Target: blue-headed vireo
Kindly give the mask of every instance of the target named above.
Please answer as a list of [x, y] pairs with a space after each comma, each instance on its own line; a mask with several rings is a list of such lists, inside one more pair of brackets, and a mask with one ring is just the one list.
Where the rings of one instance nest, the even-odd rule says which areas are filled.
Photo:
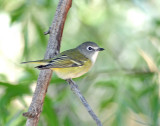
[[73, 49], [67, 50], [59, 54], [53, 58], [45, 60], [30, 61], [26, 62], [21, 62], [24, 63], [30, 63], [41, 64], [35, 68], [37, 68], [41, 70], [46, 69], [50, 69], [56, 72], [56, 73], [60, 78], [64, 79], [68, 79], [80, 77], [82, 75], [88, 72], [95, 62], [99, 51], [103, 51], [104, 49], [99, 47], [96, 43], [92, 42], [85, 42], [83, 43], [77, 47]]

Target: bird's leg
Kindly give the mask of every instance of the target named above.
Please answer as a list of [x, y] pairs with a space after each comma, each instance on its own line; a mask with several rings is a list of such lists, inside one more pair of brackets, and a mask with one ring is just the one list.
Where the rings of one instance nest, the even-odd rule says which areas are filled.
[[75, 84], [75, 82], [71, 79], [66, 79], [66, 80], [71, 87], [72, 92], [76, 87], [78, 89], [79, 88], [77, 84]]

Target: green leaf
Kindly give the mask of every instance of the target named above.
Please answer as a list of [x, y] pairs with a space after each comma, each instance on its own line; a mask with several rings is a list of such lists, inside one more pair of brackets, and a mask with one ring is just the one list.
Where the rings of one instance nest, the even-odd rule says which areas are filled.
[[29, 88], [27, 84], [26, 86], [23, 82], [23, 84], [15, 85], [3, 82], [0, 82], [0, 86], [2, 86], [6, 87], [5, 92], [1, 97], [0, 104], [0, 108], [3, 107], [4, 107], [11, 102], [12, 99], [16, 97], [20, 97], [24, 95], [29, 94], [31, 93], [30, 88]]
[[64, 126], [74, 126], [73, 121], [72, 123], [72, 118], [71, 120], [69, 116], [66, 116], [64, 120]]
[[54, 105], [52, 101], [52, 99], [50, 99], [50, 98], [46, 96], [44, 101], [43, 112], [42, 113], [45, 119], [48, 126], [55, 126], [53, 125], [58, 126], [59, 125], [58, 116], [56, 112], [56, 110], [55, 110], [53, 105]]
[[110, 88], [108, 87], [112, 88], [116, 88], [117, 81], [113, 80], [109, 80], [107, 81], [100, 81], [95, 84], [97, 87], [101, 87], [104, 88], [102, 87]]
[[10, 13], [11, 17], [11, 23], [13, 23], [19, 21], [20, 21], [24, 18], [26, 18], [26, 10], [27, 8], [26, 3], [22, 3], [24, 4], [19, 5], [19, 7], [18, 7]]
[[111, 103], [113, 103], [115, 99], [115, 95], [114, 95], [110, 97], [101, 101], [100, 105], [101, 111], [106, 108], [107, 108], [111, 107], [109, 106], [113, 104]]

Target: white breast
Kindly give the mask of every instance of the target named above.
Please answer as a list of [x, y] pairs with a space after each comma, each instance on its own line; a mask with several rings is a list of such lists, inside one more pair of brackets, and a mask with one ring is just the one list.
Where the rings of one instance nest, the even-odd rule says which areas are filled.
[[98, 51], [94, 53], [91, 59], [92, 63], [94, 64], [98, 55], [99, 52]]

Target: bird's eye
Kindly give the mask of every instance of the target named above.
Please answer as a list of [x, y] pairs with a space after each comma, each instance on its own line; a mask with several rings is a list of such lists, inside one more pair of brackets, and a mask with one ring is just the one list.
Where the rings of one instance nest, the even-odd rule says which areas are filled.
[[93, 48], [90, 46], [86, 48], [88, 49], [86, 50], [92, 51]]

